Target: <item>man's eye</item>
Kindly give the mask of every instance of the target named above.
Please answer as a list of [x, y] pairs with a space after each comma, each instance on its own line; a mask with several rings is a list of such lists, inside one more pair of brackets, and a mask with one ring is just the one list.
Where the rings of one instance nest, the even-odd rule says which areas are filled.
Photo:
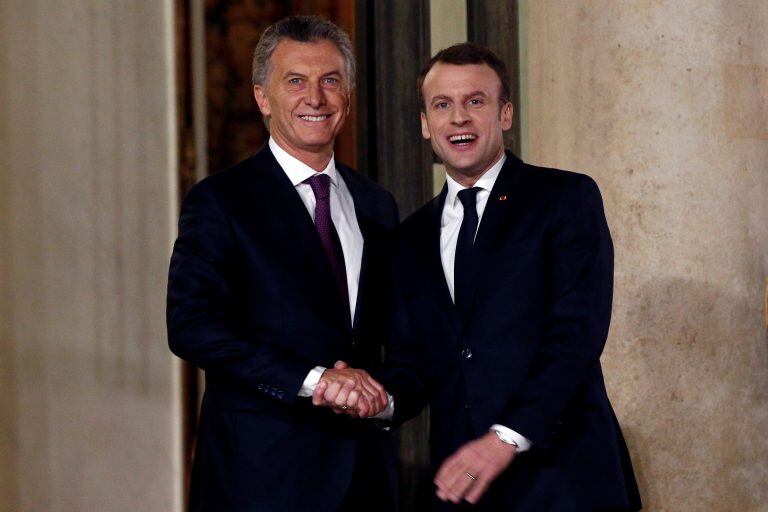
[[302, 83], [302, 79], [297, 77], [296, 77], [288, 79], [288, 83], [291, 85], [299, 85]]
[[435, 104], [435, 109], [439, 109], [440, 110], [448, 108], [449, 105], [448, 102], [440, 102]]
[[322, 84], [326, 87], [330, 89], [336, 89], [340, 88], [341, 84], [341, 82], [339, 78], [335, 77], [326, 77], [322, 79]]
[[481, 105], [484, 103], [482, 99], [476, 98], [474, 98], [469, 101], [470, 106], [471, 105], [476, 106]]

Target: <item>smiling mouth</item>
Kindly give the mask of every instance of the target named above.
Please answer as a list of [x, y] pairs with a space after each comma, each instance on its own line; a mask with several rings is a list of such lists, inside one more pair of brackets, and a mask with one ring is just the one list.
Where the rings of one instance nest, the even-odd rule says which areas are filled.
[[458, 134], [448, 137], [449, 142], [455, 146], [465, 146], [470, 144], [475, 141], [478, 137], [474, 134], [468, 133], [463, 134]]
[[331, 115], [327, 114], [325, 115], [299, 115], [298, 117], [303, 120], [311, 122], [319, 122], [327, 120], [330, 116]]

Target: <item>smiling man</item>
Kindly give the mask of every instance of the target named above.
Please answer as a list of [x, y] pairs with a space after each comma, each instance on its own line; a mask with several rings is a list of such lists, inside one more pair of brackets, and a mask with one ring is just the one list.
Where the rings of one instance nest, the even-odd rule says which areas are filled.
[[356, 416], [372, 416], [390, 404], [385, 390], [365, 371], [334, 364], [341, 359], [355, 367], [374, 367], [380, 357], [385, 307], [381, 302], [389, 235], [399, 219], [392, 195], [333, 159], [333, 143], [348, 115], [356, 65], [348, 38], [343, 31], [323, 18], [303, 16], [284, 19], [266, 30], [253, 53], [253, 92], [271, 136], [259, 153], [200, 182], [185, 197], [170, 267], [167, 318], [171, 351], [205, 371], [206, 379], [191, 485], [190, 510], [257, 512], [394, 510], [394, 462], [388, 434], [370, 423], [312, 405], [311, 396], [319, 380], [330, 390], [342, 391], [344, 409]]
[[502, 133], [511, 127], [513, 113], [506, 67], [491, 51], [467, 42], [439, 51], [419, 77], [422, 133], [445, 164], [448, 181], [439, 195], [400, 225], [395, 246], [395, 278], [398, 287], [393, 347], [381, 380], [394, 396], [394, 422], [402, 423], [430, 403], [430, 447], [436, 487], [436, 510], [477, 509], [510, 512], [565, 512], [639, 510], [640, 502], [627, 449], [606, 393], [599, 360], [608, 332], [612, 301], [613, 248], [597, 184], [586, 175], [529, 166], [504, 149]]

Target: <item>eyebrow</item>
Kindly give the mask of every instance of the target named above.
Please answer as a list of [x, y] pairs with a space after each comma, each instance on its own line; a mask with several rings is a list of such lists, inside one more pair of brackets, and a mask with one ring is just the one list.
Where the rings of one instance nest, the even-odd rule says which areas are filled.
[[[290, 70], [289, 70], [284, 74], [283, 78], [289, 77], [290, 76], [294, 76], [306, 78], [308, 76], [307, 75], [296, 71]], [[342, 76], [341, 72], [337, 70], [334, 70], [329, 72], [322, 75], [320, 76], [325, 77], [333, 75], [337, 75], [340, 77]]]
[[431, 98], [430, 103], [434, 103], [437, 100], [451, 100], [451, 98], [449, 96], [445, 95], [437, 95]]
[[[486, 97], [488, 96], [484, 91], [480, 90], [476, 90], [464, 95], [462, 99], [467, 99], [476, 96], [481, 96]], [[434, 96], [429, 103], [433, 103], [438, 100], [453, 100], [450, 96], [442, 94]]]
[[480, 90], [475, 90], [477, 91], [473, 91], [465, 96], [465, 98], [468, 98], [476, 96], [480, 96], [487, 97], [487, 95], [484, 91]]

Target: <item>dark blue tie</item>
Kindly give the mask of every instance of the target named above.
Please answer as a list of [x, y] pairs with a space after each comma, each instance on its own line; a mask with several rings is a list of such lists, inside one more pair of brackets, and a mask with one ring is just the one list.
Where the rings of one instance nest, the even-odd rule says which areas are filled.
[[478, 217], [476, 203], [476, 196], [480, 189], [476, 187], [458, 191], [458, 197], [462, 204], [464, 211], [457, 241], [454, 264], [454, 303], [462, 317], [466, 317], [469, 299], [469, 279], [474, 240], [478, 224]]

